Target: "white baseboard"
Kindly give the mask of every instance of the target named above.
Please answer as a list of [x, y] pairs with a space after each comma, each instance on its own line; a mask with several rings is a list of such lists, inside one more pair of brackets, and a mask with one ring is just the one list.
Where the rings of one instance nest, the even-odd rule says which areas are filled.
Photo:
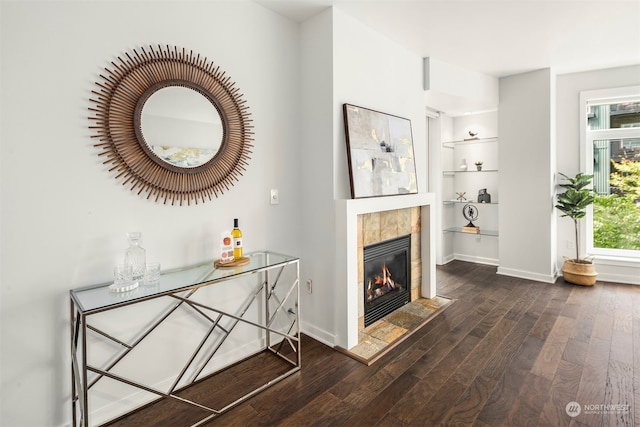
[[[626, 284], [635, 285], [640, 285], [640, 277], [635, 275], [623, 274], [619, 274], [607, 272], [602, 272], [598, 271], [597, 281]], [[560, 268], [557, 273], [557, 277], [562, 277], [562, 272]], [[597, 265], [596, 268], [597, 271]]]
[[454, 255], [452, 254], [451, 254], [447, 256], [442, 258], [441, 262], [442, 263], [438, 265], [445, 265], [449, 263], [450, 262], [454, 261], [456, 259]]
[[330, 347], [335, 347], [336, 338], [334, 334], [328, 332], [302, 321], [301, 324], [301, 332]]
[[597, 280], [610, 282], [636, 285], [640, 285], [640, 260], [636, 258], [633, 259], [629, 258], [613, 257], [601, 256], [599, 255], [594, 257], [594, 262], [598, 275]]
[[597, 281], [604, 281], [608, 282], [628, 284], [633, 285], [640, 285], [640, 278], [636, 276], [615, 274], [609, 273], [598, 273]]
[[540, 282], [549, 283], [555, 283], [557, 278], [557, 274], [547, 275], [514, 269], [510, 269], [502, 267], [498, 267], [497, 274], [531, 280]]
[[468, 255], [464, 254], [459, 254], [457, 253], [452, 255], [453, 259], [462, 261], [471, 262], [488, 265], [497, 266], [500, 264], [498, 259], [482, 257]]

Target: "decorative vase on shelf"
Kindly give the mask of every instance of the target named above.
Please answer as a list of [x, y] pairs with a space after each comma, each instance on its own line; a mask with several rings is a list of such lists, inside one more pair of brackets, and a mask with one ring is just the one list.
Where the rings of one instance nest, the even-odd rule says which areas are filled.
[[466, 171], [468, 167], [468, 165], [466, 159], [467, 158], [462, 158], [459, 168], [461, 169], [459, 170]]
[[146, 250], [140, 246], [142, 236], [140, 232], [131, 232], [127, 234], [129, 245], [125, 253], [124, 265], [130, 265], [132, 270], [132, 281], [139, 284], [143, 282], [146, 269]]

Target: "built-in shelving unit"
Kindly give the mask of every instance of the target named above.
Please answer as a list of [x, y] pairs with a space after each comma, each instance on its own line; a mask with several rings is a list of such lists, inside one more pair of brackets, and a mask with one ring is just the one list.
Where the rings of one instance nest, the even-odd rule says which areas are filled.
[[[499, 139], [497, 135], [497, 111], [473, 115], [452, 117], [440, 116], [440, 142], [433, 142], [439, 146], [440, 161], [437, 181], [440, 202], [441, 216], [440, 226], [442, 235], [437, 249], [439, 262], [444, 263], [457, 259], [498, 265], [499, 203], [498, 184], [499, 172], [498, 155]], [[462, 214], [463, 206], [470, 203], [474, 205], [478, 212], [478, 219], [472, 222], [480, 229], [478, 233], [467, 232], [462, 229], [468, 222]], [[484, 188], [491, 198], [491, 203], [478, 203], [478, 192]], [[488, 137], [466, 139], [470, 132], [477, 132]], [[477, 170], [475, 162], [483, 162], [481, 170]]]

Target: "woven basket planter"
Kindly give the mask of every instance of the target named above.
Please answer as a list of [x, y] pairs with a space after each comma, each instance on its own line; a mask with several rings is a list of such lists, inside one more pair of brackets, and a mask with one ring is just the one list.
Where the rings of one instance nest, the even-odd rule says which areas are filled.
[[596, 283], [597, 274], [594, 263], [578, 262], [574, 259], [565, 259], [562, 270], [564, 280], [567, 282], [578, 285], [587, 286], [592, 286]]

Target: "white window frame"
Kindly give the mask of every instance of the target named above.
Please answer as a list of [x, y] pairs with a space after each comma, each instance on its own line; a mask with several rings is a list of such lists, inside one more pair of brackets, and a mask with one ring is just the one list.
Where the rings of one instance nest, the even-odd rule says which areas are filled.
[[[587, 130], [587, 114], [589, 106], [629, 101], [636, 101], [640, 99], [640, 86], [631, 86], [627, 87], [580, 92], [580, 169], [582, 173], [593, 174], [593, 140], [635, 138], [640, 136], [640, 129], [632, 127], [598, 130]], [[581, 251], [592, 256], [614, 259], [622, 259], [640, 260], [640, 250], [597, 248], [593, 247], [593, 206], [589, 206], [584, 222], [586, 226], [581, 231]]]

